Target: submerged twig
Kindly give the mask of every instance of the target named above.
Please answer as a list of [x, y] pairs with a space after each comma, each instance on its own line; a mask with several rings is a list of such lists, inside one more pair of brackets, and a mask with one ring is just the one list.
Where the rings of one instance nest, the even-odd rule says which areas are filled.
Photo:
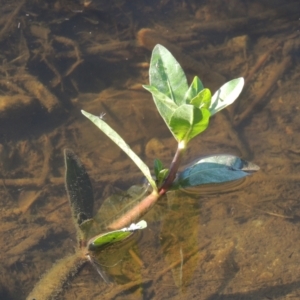
[[0, 41], [2, 41], [2, 40], [9, 30], [13, 24], [15, 20], [15, 18], [18, 14], [23, 6], [25, 4], [26, 0], [22, 0], [19, 4], [11, 14], [7, 21], [6, 21], [5, 25], [0, 32]]

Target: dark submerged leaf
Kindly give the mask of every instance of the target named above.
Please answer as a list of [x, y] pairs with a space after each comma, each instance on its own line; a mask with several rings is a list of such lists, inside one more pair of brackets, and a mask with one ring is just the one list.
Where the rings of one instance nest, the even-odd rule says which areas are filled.
[[253, 172], [259, 170], [258, 166], [250, 162], [244, 160], [232, 155], [214, 155], [212, 156], [204, 157], [192, 164], [179, 174], [175, 182], [174, 181], [173, 189], [185, 188], [197, 186], [205, 184], [218, 183], [224, 183], [230, 181], [237, 180], [249, 175], [249, 172]]
[[65, 180], [66, 188], [73, 216], [78, 225], [80, 225], [87, 220], [93, 218], [93, 210], [94, 200], [93, 191], [90, 179], [83, 165], [73, 151], [69, 149], [65, 149], [64, 152], [66, 172], [65, 175]]

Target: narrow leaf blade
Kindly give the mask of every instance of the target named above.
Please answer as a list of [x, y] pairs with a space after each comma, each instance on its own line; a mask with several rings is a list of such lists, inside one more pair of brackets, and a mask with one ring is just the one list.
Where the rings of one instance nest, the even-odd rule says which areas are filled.
[[66, 188], [72, 212], [73, 217], [78, 225], [82, 224], [93, 217], [93, 210], [94, 200], [93, 191], [90, 179], [83, 165], [73, 151], [69, 149], [64, 149], [65, 165], [66, 170], [65, 175], [65, 180]]
[[142, 172], [145, 176], [155, 191], [157, 188], [155, 182], [152, 178], [150, 171], [147, 165], [134, 153], [126, 142], [121, 138], [119, 134], [115, 132], [112, 128], [101, 119], [98, 117], [82, 110], [82, 114], [85, 116], [93, 123], [102, 131], [115, 143], [127, 154]]

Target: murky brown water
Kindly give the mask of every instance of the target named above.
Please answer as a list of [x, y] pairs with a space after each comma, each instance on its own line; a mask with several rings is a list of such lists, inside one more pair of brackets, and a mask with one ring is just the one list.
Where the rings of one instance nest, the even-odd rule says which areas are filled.
[[204, 154], [230, 153], [255, 162], [262, 169], [231, 191], [190, 195], [180, 192], [167, 194], [145, 217], [149, 227], [123, 245], [109, 249], [99, 257], [101, 268], [113, 282], [107, 285], [91, 265], [85, 265], [67, 284], [57, 299], [237, 299], [300, 299], [300, 253], [299, 230], [300, 209], [298, 197], [300, 156], [299, 77], [299, 2], [295, 1], [195, 1], [95, 1], [81, 4], [70, 1], [28, 1], [2, 1], [0, 24], [0, 144], [2, 186], [0, 190], [1, 266], [0, 299], [25, 299], [40, 278], [57, 260], [73, 253], [77, 242], [64, 185], [63, 148], [72, 148], [81, 159], [93, 182], [97, 208], [105, 198], [142, 181], [142, 175], [131, 161], [80, 113], [80, 108], [98, 115], [105, 113], [105, 119], [151, 167], [156, 156], [169, 165], [176, 148], [176, 143], [156, 111], [150, 94], [142, 90], [141, 85], [148, 82], [148, 65], [153, 45], [161, 43], [167, 46], [180, 62], [190, 78], [197, 74], [206, 86], [214, 90], [229, 79], [244, 76], [246, 80], [245, 90], [235, 105], [212, 119], [208, 130], [189, 144], [184, 164]]

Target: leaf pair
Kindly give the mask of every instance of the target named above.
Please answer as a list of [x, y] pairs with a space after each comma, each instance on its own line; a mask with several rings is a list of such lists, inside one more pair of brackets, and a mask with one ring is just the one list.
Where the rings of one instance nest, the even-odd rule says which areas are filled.
[[244, 82], [244, 78], [239, 78], [232, 80], [224, 85], [211, 97], [211, 91], [204, 88], [202, 83], [196, 75], [190, 87], [188, 87], [187, 80], [184, 72], [179, 64], [170, 52], [166, 48], [161, 45], [156, 45], [152, 53], [149, 74], [150, 84], [143, 87], [152, 94], [156, 107], [170, 130], [177, 141], [186, 144], [194, 137], [206, 129], [208, 125], [210, 116], [224, 108], [233, 102], [238, 96], [243, 88]]

